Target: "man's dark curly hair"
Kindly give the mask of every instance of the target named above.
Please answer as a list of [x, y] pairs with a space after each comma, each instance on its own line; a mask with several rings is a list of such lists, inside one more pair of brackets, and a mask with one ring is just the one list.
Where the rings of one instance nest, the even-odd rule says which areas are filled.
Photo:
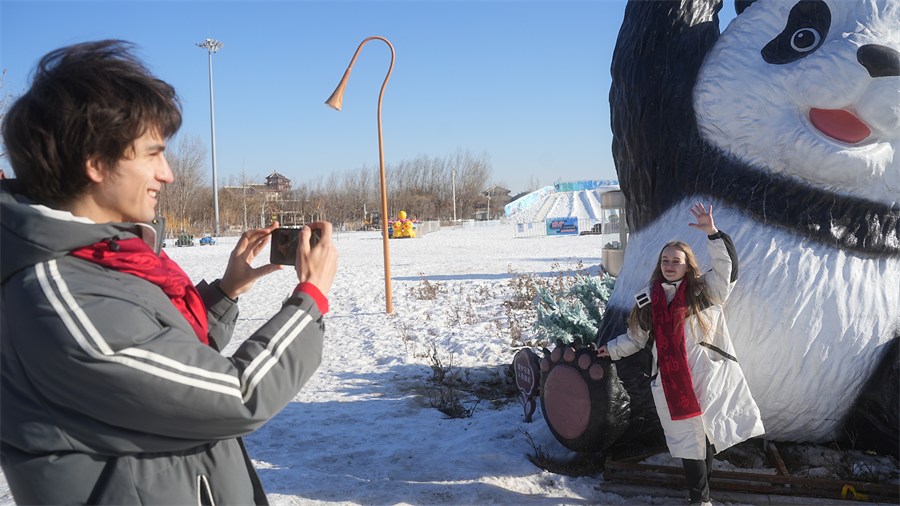
[[21, 191], [33, 201], [46, 204], [63, 204], [80, 195], [91, 184], [84, 166], [92, 158], [109, 168], [114, 168], [132, 146], [135, 140], [152, 128], [163, 139], [171, 138], [181, 126], [181, 106], [173, 87], [153, 76], [140, 60], [133, 55], [134, 44], [117, 40], [106, 40], [73, 45], [56, 50], [43, 57], [35, 70], [31, 88], [9, 109], [2, 126], [2, 133], [12, 167], [21, 183]]

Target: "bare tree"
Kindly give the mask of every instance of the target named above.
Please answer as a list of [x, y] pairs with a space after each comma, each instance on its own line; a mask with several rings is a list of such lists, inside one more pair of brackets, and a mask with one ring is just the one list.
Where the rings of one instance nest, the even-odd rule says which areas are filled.
[[459, 150], [455, 157], [457, 172], [457, 206], [460, 216], [474, 217], [475, 209], [484, 199], [481, 193], [486, 187], [492, 171], [490, 161], [490, 155], [486, 152], [476, 156], [467, 151]]
[[224, 188], [220, 188], [219, 195], [220, 223], [228, 229], [236, 227], [243, 231], [255, 227], [258, 221], [254, 219], [260, 208], [261, 195], [253, 190], [251, 185], [259, 180], [259, 175], [249, 176], [243, 168], [239, 175], [230, 175]]
[[[476, 207], [483, 204], [485, 197], [480, 193], [486, 189], [492, 170], [489, 153], [485, 152], [479, 155], [461, 149], [452, 155], [430, 158], [423, 154], [411, 160], [403, 160], [385, 167], [387, 186], [387, 213], [386, 220], [395, 219], [401, 210], [406, 212], [409, 217], [422, 220], [444, 219], [452, 216], [453, 197], [452, 166], [456, 167], [456, 192], [457, 214], [462, 217], [473, 217]], [[330, 173], [327, 179], [320, 175], [310, 182], [296, 184], [290, 198], [305, 222], [320, 219], [324, 211], [325, 218], [337, 226], [364, 218], [362, 210], [380, 212], [381, 184], [380, 165], [364, 165], [360, 168], [340, 173]]]
[[191, 212], [194, 207], [202, 206], [203, 202], [199, 197], [198, 192], [202, 186], [206, 184], [207, 180], [201, 169], [206, 161], [207, 151], [206, 145], [201, 139], [199, 135], [189, 134], [183, 134], [173, 145], [167, 149], [165, 155], [174, 176], [174, 182], [165, 189], [164, 196], [166, 200], [163, 209], [172, 213], [171, 217], [167, 216], [167, 219], [173, 221], [174, 228], [180, 228], [183, 233], [191, 225]]
[[301, 218], [301, 222], [303, 225], [312, 221], [312, 211], [314, 207], [312, 203], [310, 186], [306, 183], [300, 183], [292, 189], [291, 197], [296, 206], [296, 210]]
[[[242, 232], [248, 230], [251, 222], [247, 216], [252, 216], [252, 212], [247, 211], [254, 209], [261, 204], [257, 200], [261, 197], [248, 189], [250, 185], [258, 182], [262, 178], [258, 175], [247, 176], [245, 162], [242, 160], [242, 169], [239, 177], [237, 186], [241, 188], [239, 198], [240, 196], [241, 218], [240, 222]], [[248, 190], [251, 193], [248, 195]]]

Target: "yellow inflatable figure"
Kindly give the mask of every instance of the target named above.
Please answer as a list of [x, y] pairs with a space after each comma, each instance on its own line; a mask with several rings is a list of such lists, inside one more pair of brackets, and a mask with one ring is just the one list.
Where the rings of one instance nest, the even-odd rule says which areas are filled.
[[389, 222], [390, 230], [389, 238], [404, 238], [408, 237], [412, 238], [416, 237], [416, 233], [414, 223], [414, 221], [407, 219], [407, 213], [401, 210], [398, 214], [398, 221]]

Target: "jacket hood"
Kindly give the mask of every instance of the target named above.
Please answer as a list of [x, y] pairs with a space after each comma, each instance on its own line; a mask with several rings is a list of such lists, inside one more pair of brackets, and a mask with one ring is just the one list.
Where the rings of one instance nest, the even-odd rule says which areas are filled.
[[0, 256], [0, 282], [4, 282], [16, 272], [41, 262], [64, 256], [74, 249], [107, 240], [141, 237], [158, 253], [164, 236], [165, 220], [156, 218], [153, 224], [115, 223], [96, 224], [87, 219], [75, 217], [70, 213], [35, 204], [19, 193], [17, 180], [0, 180], [0, 245], [2, 249]]

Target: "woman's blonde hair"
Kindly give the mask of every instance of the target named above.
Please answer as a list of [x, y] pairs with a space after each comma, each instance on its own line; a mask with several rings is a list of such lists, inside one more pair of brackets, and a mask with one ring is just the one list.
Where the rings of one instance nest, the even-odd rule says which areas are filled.
[[[661, 267], [663, 251], [669, 247], [673, 247], [684, 253], [686, 270], [683, 280], [685, 284], [685, 296], [687, 308], [683, 321], [696, 314], [703, 340], [713, 332], [711, 322], [702, 317], [702, 311], [712, 303], [719, 303], [709, 295], [706, 285], [700, 281], [700, 273], [696, 258], [690, 246], [682, 241], [669, 241], [660, 250], [656, 266], [650, 279], [650, 284], [652, 288], [658, 278], [664, 279]], [[652, 328], [652, 310], [642, 311], [635, 305], [628, 319], [628, 325], [634, 333], [641, 329], [648, 331]], [[651, 306], [645, 306], [648, 310]]]

